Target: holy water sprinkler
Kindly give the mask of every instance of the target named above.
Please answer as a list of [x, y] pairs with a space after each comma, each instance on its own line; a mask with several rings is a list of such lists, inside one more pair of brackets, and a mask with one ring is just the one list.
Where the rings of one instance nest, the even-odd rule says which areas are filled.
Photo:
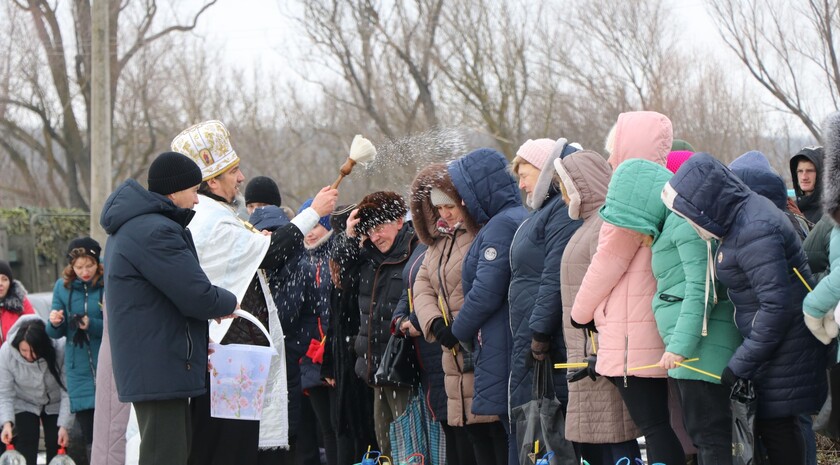
[[376, 156], [376, 149], [369, 140], [360, 135], [356, 135], [351, 144], [349, 156], [340, 169], [340, 175], [332, 185], [332, 189], [336, 189], [345, 176], [349, 175], [352, 171], [353, 167], [358, 163], [365, 165], [373, 161]]

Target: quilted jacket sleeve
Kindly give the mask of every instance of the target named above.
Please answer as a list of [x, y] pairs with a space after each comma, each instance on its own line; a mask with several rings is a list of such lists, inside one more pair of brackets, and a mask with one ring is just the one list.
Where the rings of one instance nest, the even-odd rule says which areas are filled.
[[593, 320], [596, 308], [608, 297], [628, 268], [640, 246], [642, 237], [639, 233], [604, 222], [601, 228], [598, 243], [598, 248], [587, 271], [573, 305], [571, 316], [572, 320], [580, 324], [587, 324]]
[[437, 293], [431, 283], [429, 276], [429, 269], [427, 265], [430, 255], [427, 254], [417, 274], [416, 280], [413, 286], [415, 312], [423, 334], [425, 339], [430, 342], [435, 342], [434, 335], [431, 330], [432, 323], [437, 319], [442, 317], [437, 301]]
[[551, 212], [545, 225], [545, 249], [546, 255], [540, 284], [533, 311], [529, 321], [529, 326], [532, 331], [544, 334], [552, 334], [562, 327], [562, 306], [560, 272], [563, 253], [568, 242], [582, 222], [570, 220], [567, 210], [562, 202], [557, 202], [553, 205], [560, 206]]
[[[827, 274], [806, 297], [803, 302], [803, 311], [809, 315], [816, 318], [821, 318], [834, 308], [840, 300], [840, 253], [835, 253], [834, 259], [830, 265], [830, 270], [826, 270]], [[831, 247], [835, 250], [840, 250], [840, 230], [833, 228], [831, 232]], [[811, 256], [809, 252], [809, 261]]]
[[770, 359], [784, 339], [789, 327], [794, 324], [796, 317], [801, 318], [798, 312], [788, 308], [789, 296], [791, 289], [789, 273], [782, 236], [773, 228], [754, 225], [738, 237], [738, 244], [742, 244], [736, 255], [737, 263], [743, 271], [758, 301], [758, 307], [749, 333], [730, 360], [729, 367], [740, 378], [751, 379], [765, 361]]
[[[687, 357], [695, 353], [702, 336], [706, 287], [705, 282], [708, 258], [706, 241], [700, 238], [692, 227], [685, 220], [681, 220], [676, 223], [673, 233], [674, 241], [685, 277], [685, 288], [683, 300], [680, 307], [680, 312], [673, 332], [668, 342], [666, 351]], [[711, 313], [714, 303], [710, 294], [708, 301], [708, 313]], [[714, 286], [715, 282], [711, 282], [709, 286]], [[713, 293], [710, 287], [709, 294]]]
[[478, 261], [472, 286], [464, 285], [464, 289], [469, 289], [465, 296], [460, 312], [452, 325], [452, 332], [460, 341], [471, 341], [490, 317], [506, 305], [511, 273], [509, 255], [511, 243], [519, 225], [512, 217], [502, 217], [497, 221], [491, 221], [484, 228], [491, 228], [480, 243], [474, 243], [470, 250], [478, 253]]

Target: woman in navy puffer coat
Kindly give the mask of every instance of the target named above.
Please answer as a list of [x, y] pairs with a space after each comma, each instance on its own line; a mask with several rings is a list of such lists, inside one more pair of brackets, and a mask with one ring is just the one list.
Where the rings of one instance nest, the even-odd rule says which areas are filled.
[[[509, 434], [510, 428], [508, 417], [508, 385], [512, 344], [507, 292], [510, 278], [509, 250], [515, 232], [527, 215], [515, 182], [508, 170], [508, 162], [499, 151], [484, 148], [476, 150], [449, 164], [447, 170], [470, 215], [481, 227], [464, 260], [462, 274], [464, 302], [451, 327], [452, 334], [459, 340], [474, 347], [475, 373], [475, 390], [471, 413], [478, 415], [498, 415], [503, 418], [502, 425]], [[499, 457], [500, 451], [496, 449], [496, 463], [505, 463], [506, 459]], [[493, 463], [484, 461], [477, 457], [477, 463]]]
[[732, 386], [740, 379], [751, 380], [755, 387], [758, 404], [755, 430], [767, 449], [773, 464], [804, 464], [804, 444], [796, 416], [818, 412], [826, 396], [826, 367], [827, 348], [811, 335], [803, 320], [801, 303], [808, 290], [793, 271], [797, 268], [807, 281], [813, 282], [806, 258], [796, 232], [782, 211], [770, 201], [750, 190], [737, 176], [709, 154], [701, 153], [690, 158], [667, 184], [662, 195], [667, 206], [687, 219], [704, 239], [716, 238], [721, 240], [712, 264], [721, 283], [728, 287], [729, 297], [735, 307], [735, 322], [744, 339], [722, 373], [722, 383]]
[[[566, 362], [566, 353], [562, 327], [560, 268], [565, 246], [582, 222], [569, 217], [567, 207], [554, 180], [556, 173], [553, 163], [568, 148], [569, 152], [576, 151], [564, 140], [538, 139], [528, 141], [520, 147], [512, 163], [512, 170], [519, 179], [519, 187], [526, 192], [528, 205], [534, 210], [515, 233], [510, 252], [511, 278], [509, 290], [511, 329], [513, 336], [513, 351], [511, 359], [510, 400], [511, 409], [531, 401], [534, 370], [533, 358], [541, 361], [548, 357], [551, 362]], [[551, 368], [556, 396], [565, 407], [568, 398], [565, 371]]]

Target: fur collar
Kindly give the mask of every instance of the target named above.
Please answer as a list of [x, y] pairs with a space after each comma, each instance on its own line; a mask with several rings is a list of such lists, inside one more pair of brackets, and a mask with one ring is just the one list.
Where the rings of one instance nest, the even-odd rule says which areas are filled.
[[551, 189], [556, 171], [554, 167], [554, 161], [560, 157], [567, 144], [567, 139], [563, 138], [559, 138], [556, 142], [554, 148], [543, 166], [533, 191], [527, 199], [528, 206], [534, 210], [539, 210], [548, 198], [550, 197]]
[[840, 112], [834, 112], [825, 119], [822, 130], [824, 142], [824, 167], [822, 187], [822, 207], [824, 213], [830, 215], [836, 224], [840, 224], [840, 189]]
[[9, 289], [9, 290], [4, 298], [0, 299], [0, 306], [6, 310], [19, 314], [23, 313], [23, 300], [28, 293], [20, 281], [16, 280], [13, 280]]

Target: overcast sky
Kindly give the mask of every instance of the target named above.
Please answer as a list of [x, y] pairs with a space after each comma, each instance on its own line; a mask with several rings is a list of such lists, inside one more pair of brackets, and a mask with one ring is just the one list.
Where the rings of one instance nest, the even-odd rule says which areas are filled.
[[[250, 68], [258, 64], [268, 70], [284, 65], [298, 53], [295, 47], [302, 41], [296, 35], [298, 26], [287, 16], [300, 11], [300, 1], [286, 0], [219, 0], [219, 2], [207, 11], [199, 24], [198, 33], [223, 50], [227, 58], [233, 63]], [[683, 31], [683, 37], [689, 39], [694, 45], [698, 42], [707, 43], [722, 54], [729, 54], [723, 47], [712, 22], [702, 4], [702, 0], [668, 0], [680, 19], [678, 30]], [[177, 7], [189, 8], [189, 5], [195, 5], [193, 9], [202, 4], [202, 0], [182, 0]], [[577, 0], [565, 0], [559, 4], [567, 3], [573, 5]]]

